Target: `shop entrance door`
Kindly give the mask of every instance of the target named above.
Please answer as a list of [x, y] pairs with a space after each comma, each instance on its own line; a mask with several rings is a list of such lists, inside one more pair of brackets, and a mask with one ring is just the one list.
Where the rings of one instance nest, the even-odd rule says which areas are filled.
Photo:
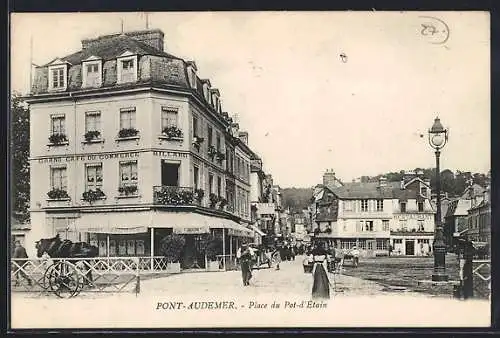
[[405, 247], [406, 251], [405, 254], [407, 255], [411, 255], [411, 256], [415, 255], [415, 244], [414, 240], [406, 240], [405, 243]]

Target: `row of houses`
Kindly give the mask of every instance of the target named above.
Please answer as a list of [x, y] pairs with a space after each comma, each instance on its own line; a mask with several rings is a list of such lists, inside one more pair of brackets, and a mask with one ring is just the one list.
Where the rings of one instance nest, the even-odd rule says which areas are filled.
[[[31, 228], [25, 235], [25, 245], [30, 256], [34, 255], [34, 241], [57, 235], [76, 241], [85, 241], [98, 246], [100, 256], [158, 256], [161, 238], [175, 232], [186, 238], [186, 249], [183, 254], [182, 266], [188, 268], [201, 259], [198, 244], [203, 234], [223, 235], [228, 254], [233, 254], [242, 241], [255, 241], [272, 228], [262, 220], [257, 224], [253, 206], [268, 202], [275, 214], [280, 189], [264, 171], [262, 160], [250, 147], [249, 137], [223, 108], [219, 89], [213, 87], [210, 80], [199, 78], [196, 62], [180, 59], [164, 50], [164, 33], [158, 29], [108, 35], [82, 40], [82, 49], [36, 68], [31, 93], [26, 100], [30, 107], [30, 140]], [[261, 209], [260, 216], [272, 213]]]
[[423, 178], [423, 172], [406, 172], [401, 182], [389, 182], [383, 177], [377, 182], [354, 182], [344, 183], [337, 179], [333, 170], [327, 170], [323, 177], [323, 184], [316, 186], [313, 195], [314, 200], [310, 209], [312, 235], [329, 241], [338, 248], [342, 249], [359, 248], [363, 255], [397, 255], [410, 255], [423, 256], [432, 254], [435, 211], [431, 202], [431, 192], [430, 181]]
[[477, 184], [470, 184], [461, 196], [453, 199], [446, 199], [446, 211], [443, 215], [445, 241], [449, 248], [454, 248], [456, 238], [464, 235], [471, 240], [491, 247], [491, 190], [490, 185], [483, 187]]
[[[407, 255], [422, 256], [431, 255], [435, 229], [436, 197], [431, 191], [430, 180], [423, 178], [423, 172], [406, 172], [400, 182], [387, 182], [383, 177], [377, 182], [357, 182], [343, 183], [335, 176], [335, 172], [330, 168], [323, 176], [323, 183], [315, 187], [313, 194], [313, 202], [308, 209], [294, 215], [294, 236], [300, 240], [310, 240], [310, 237], [322, 238], [329, 241], [337, 247], [343, 249], [349, 249], [355, 246], [360, 249], [363, 255]], [[466, 233], [470, 240], [491, 245], [491, 220], [490, 189], [471, 183], [459, 198], [449, 198], [447, 194], [441, 194], [442, 221], [447, 246], [452, 251], [455, 238]]]

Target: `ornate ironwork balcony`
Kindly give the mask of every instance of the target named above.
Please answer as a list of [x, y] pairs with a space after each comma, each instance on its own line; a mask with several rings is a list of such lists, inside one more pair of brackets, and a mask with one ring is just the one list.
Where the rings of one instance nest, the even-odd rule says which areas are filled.
[[153, 200], [154, 204], [171, 205], [200, 205], [203, 197], [199, 190], [195, 190], [194, 188], [190, 187], [166, 186], [153, 186]]

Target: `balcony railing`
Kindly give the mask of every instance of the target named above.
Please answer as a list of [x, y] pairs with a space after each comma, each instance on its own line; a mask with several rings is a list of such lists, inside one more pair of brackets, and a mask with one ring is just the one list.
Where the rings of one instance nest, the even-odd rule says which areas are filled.
[[194, 188], [190, 187], [166, 186], [153, 186], [153, 200], [154, 204], [171, 205], [201, 205], [201, 200], [195, 192]]

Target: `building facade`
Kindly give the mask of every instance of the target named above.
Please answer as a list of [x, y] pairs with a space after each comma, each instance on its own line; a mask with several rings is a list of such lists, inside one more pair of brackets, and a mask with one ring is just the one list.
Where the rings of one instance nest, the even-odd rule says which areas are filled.
[[[26, 99], [30, 106], [30, 153], [32, 242], [58, 234], [75, 241], [87, 241], [98, 246], [101, 256], [159, 255], [159, 242], [166, 234], [177, 233], [186, 237], [183, 260], [185, 268], [200, 258], [196, 243], [200, 235], [209, 233], [221, 235], [227, 243], [226, 248], [236, 249], [238, 242], [250, 240], [255, 235], [246, 225], [250, 223], [250, 157], [253, 153], [234, 131], [232, 118], [222, 110], [219, 90], [211, 87], [210, 81], [198, 78], [196, 62], [183, 60], [164, 51], [164, 34], [159, 29], [103, 36], [82, 41], [82, 50], [37, 68], [31, 95]], [[26, 247], [33, 254], [33, 244]]]
[[[365, 255], [388, 255], [390, 249], [394, 254], [405, 255], [429, 255], [432, 245], [434, 226], [434, 211], [430, 202], [430, 188], [427, 182], [420, 177], [409, 174], [402, 182], [387, 182], [383, 177], [377, 182], [357, 182], [338, 184], [332, 186], [323, 185], [322, 189], [316, 189], [314, 196], [314, 215], [313, 220], [316, 224], [314, 236], [327, 239], [341, 249], [350, 249], [355, 246]], [[326, 175], [331, 176], [331, 172], [327, 171]]]

